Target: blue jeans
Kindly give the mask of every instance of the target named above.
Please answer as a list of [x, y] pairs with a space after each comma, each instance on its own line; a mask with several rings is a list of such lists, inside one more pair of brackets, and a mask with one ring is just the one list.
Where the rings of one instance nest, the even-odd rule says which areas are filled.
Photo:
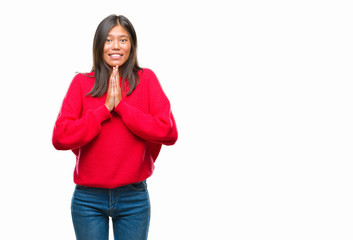
[[150, 218], [150, 204], [146, 181], [137, 183], [128, 185], [112, 189], [94, 188], [77, 185], [74, 192], [72, 200], [71, 209], [73, 223], [77, 240], [107, 240], [109, 236], [109, 217], [112, 217], [114, 236], [115, 240], [147, 240]]

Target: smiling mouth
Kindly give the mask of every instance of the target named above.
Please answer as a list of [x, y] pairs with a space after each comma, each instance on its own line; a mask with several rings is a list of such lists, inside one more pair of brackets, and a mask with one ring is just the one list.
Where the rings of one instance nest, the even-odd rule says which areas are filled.
[[109, 54], [110, 57], [114, 59], [118, 59], [122, 57], [122, 55], [120, 54]]

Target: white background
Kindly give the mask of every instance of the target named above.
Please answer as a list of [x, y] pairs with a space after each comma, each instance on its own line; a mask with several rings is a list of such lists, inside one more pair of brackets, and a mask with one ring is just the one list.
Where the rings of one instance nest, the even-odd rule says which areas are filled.
[[352, 239], [353, 211], [352, 174], [353, 116], [352, 112], [353, 10], [348, 1], [273, 1], [250, 0], [246, 1], [67, 1], [3, 1], [0, 7], [1, 115], [0, 133], [1, 239], [75, 239], [69, 209], [74, 186], [72, 176], [75, 159], [71, 152], [56, 151], [51, 144], [51, 133], [63, 98], [75, 72], [86, 72], [91, 70], [93, 36], [100, 21], [112, 13], [126, 15], [134, 25], [139, 43], [138, 54], [141, 67], [151, 68], [157, 75], [172, 105], [179, 132], [179, 139], [175, 146], [163, 148], [156, 165], [155, 173], [148, 181], [152, 207], [152, 215], [149, 239], [155, 240], [192, 239], [273, 240], [302, 239]]

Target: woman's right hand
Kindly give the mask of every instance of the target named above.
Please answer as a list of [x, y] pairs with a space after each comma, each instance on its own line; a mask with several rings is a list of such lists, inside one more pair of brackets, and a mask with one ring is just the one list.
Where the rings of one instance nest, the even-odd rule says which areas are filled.
[[112, 111], [117, 105], [120, 102], [121, 98], [121, 92], [119, 82], [119, 77], [118, 66], [115, 67], [114, 66], [109, 80], [109, 85], [108, 87], [106, 100], [105, 105], [109, 111]]

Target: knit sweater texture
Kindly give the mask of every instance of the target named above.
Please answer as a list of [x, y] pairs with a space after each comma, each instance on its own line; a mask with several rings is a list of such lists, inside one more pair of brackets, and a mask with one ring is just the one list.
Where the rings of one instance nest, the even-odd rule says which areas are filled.
[[154, 165], [162, 145], [173, 145], [178, 138], [178, 134], [174, 118], [171, 110], [170, 103], [153, 71], [145, 68], [139, 71], [140, 80], [135, 89], [130, 95], [123, 98], [113, 111], [109, 112], [105, 104], [107, 92], [101, 97], [94, 97], [86, 94], [92, 90], [94, 83], [94, 72], [90, 73], [86, 76], [82, 74], [77, 74], [72, 81], [64, 99], [54, 127], [52, 142], [55, 148], [59, 150], [70, 150], [76, 155], [76, 164], [74, 172], [74, 180], [76, 184], [90, 187], [113, 188], [145, 180], [153, 174]]

